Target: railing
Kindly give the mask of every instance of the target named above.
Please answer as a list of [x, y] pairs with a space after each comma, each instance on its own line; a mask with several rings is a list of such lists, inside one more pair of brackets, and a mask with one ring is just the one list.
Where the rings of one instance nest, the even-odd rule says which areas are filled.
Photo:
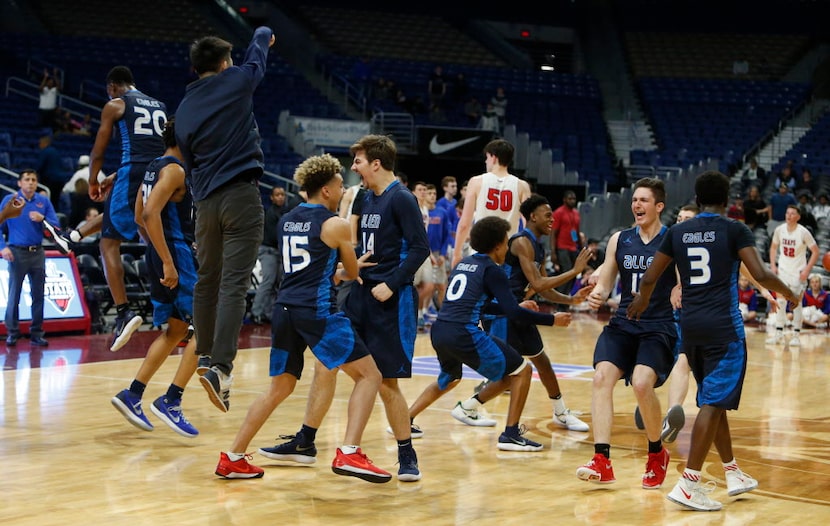
[[[86, 114], [95, 115], [100, 115], [101, 108], [87, 103], [75, 98], [60, 94], [58, 97], [58, 104], [59, 108], [69, 111], [71, 115], [83, 119]], [[18, 77], [9, 77], [6, 82], [5, 93], [7, 97], [12, 93], [18, 94], [25, 98], [37, 101], [39, 100], [39, 85]], [[91, 121], [99, 125], [101, 120], [97, 117], [92, 117]]]

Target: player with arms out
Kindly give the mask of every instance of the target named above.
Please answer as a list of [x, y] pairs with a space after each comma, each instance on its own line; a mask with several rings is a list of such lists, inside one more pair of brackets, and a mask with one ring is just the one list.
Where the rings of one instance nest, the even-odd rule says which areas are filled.
[[635, 321], [651, 308], [649, 303], [656, 286], [668, 274], [673, 280], [675, 263], [681, 279], [683, 312], [680, 319], [684, 350], [698, 385], [697, 404], [700, 409], [693, 427], [689, 455], [683, 475], [666, 498], [680, 505], [697, 511], [717, 511], [722, 505], [708, 496], [712, 489], [710, 485], [701, 484], [701, 469], [713, 442], [723, 463], [729, 496], [733, 496], [755, 489], [758, 482], [741, 471], [734, 458], [726, 411], [738, 409], [747, 362], [745, 329], [739, 310], [736, 286], [741, 261], [760, 284], [783, 295], [790, 302], [799, 301], [799, 297], [761, 261], [752, 232], [743, 223], [724, 217], [729, 197], [729, 179], [719, 172], [709, 171], [699, 175], [694, 186], [701, 213], [695, 218], [676, 224], [664, 238], [649, 268], [642, 277], [639, 290], [627, 308], [627, 315]]
[[621, 378], [633, 388], [643, 418], [648, 444], [648, 458], [642, 480], [643, 489], [661, 488], [668, 467], [669, 455], [661, 440], [662, 413], [655, 389], [666, 381], [674, 363], [673, 351], [677, 338], [670, 298], [671, 290], [677, 279], [669, 273], [665, 274], [657, 285], [654, 303], [637, 323], [626, 318], [625, 309], [639, 289], [639, 282], [668, 229], [660, 223], [660, 215], [665, 206], [665, 187], [663, 181], [655, 178], [642, 178], [634, 184], [631, 206], [636, 226], [615, 233], [609, 240], [605, 258], [594, 289], [587, 298], [592, 309], [598, 309], [614, 290], [618, 272], [622, 286], [620, 307], [598, 337], [593, 358], [595, 371], [592, 387], [592, 411], [595, 454], [591, 461], [576, 470], [578, 479], [602, 484], [613, 483], [615, 478], [610, 458], [610, 441], [613, 422], [613, 389]]
[[[162, 135], [167, 116], [165, 104], [137, 90], [131, 70], [124, 66], [116, 66], [109, 71], [106, 80], [107, 92], [111, 100], [102, 109], [100, 126], [90, 156], [89, 195], [94, 201], [105, 201], [100, 246], [106, 278], [117, 310], [114, 329], [114, 339], [109, 350], [116, 351], [125, 345], [144, 321], [129, 308], [124, 280], [124, 270], [120, 252], [121, 243], [137, 240], [138, 229], [134, 214], [136, 196], [144, 178], [147, 164], [163, 154], [165, 149]], [[103, 166], [105, 152], [112, 138], [114, 128], [118, 129], [122, 149], [120, 166], [117, 172], [99, 183], [98, 174]]]

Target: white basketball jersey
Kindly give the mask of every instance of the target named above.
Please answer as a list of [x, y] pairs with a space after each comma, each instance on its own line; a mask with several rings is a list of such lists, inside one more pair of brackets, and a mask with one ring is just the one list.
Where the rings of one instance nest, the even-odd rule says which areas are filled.
[[474, 216], [474, 222], [489, 216], [495, 216], [507, 220], [511, 225], [510, 235], [517, 233], [519, 228], [520, 212], [519, 178], [509, 173], [506, 177], [501, 178], [489, 172], [482, 175], [482, 183], [477, 198]]
[[814, 245], [815, 241], [812, 235], [803, 225], [797, 224], [793, 231], [789, 231], [786, 222], [775, 229], [772, 242], [778, 244], [778, 256], [776, 262], [778, 267], [779, 273], [793, 276], [798, 275], [806, 265], [807, 261], [806, 253], [808, 247]]

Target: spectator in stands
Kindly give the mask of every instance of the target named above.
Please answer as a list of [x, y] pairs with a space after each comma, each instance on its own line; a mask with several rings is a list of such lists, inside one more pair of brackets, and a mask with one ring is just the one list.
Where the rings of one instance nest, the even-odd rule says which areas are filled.
[[794, 196], [789, 192], [790, 188], [787, 183], [781, 182], [778, 186], [778, 192], [774, 194], [770, 197], [770, 220], [768, 221], [767, 228], [769, 235], [771, 236], [776, 227], [784, 222], [788, 206], [792, 205], [797, 207], [798, 203]]
[[496, 135], [500, 135], [500, 129], [499, 122], [495, 107], [492, 103], [488, 103], [486, 108], [479, 120], [477, 127], [482, 130], [491, 131]]
[[[551, 262], [557, 274], [566, 272], [572, 269], [579, 253], [579, 248], [585, 245], [585, 238], [584, 233], [580, 231], [580, 215], [576, 207], [577, 203], [575, 192], [568, 190], [563, 194], [562, 203], [553, 213], [553, 225], [550, 235]], [[570, 280], [556, 289], [563, 294], [569, 294], [574, 280]], [[568, 305], [562, 305], [560, 309], [567, 311]]]
[[39, 175], [40, 181], [50, 189], [50, 200], [54, 209], [67, 214], [69, 210], [62, 210], [60, 206], [60, 196], [64, 185], [68, 178], [64, 170], [62, 157], [60, 153], [53, 144], [52, 129], [44, 129], [39, 140], [39, 148], [38, 159], [36, 170]]
[[818, 188], [818, 181], [812, 177], [811, 169], [805, 167], [802, 171], [801, 177], [796, 179], [795, 192], [797, 196], [802, 191], [806, 191], [813, 195], [817, 194]]
[[44, 291], [45, 287], [45, 256], [42, 244], [44, 236], [43, 222], [48, 221], [53, 225], [60, 224], [50, 201], [37, 192], [38, 175], [33, 169], [26, 169], [20, 175], [18, 182], [19, 191], [4, 198], [0, 207], [4, 210], [8, 202], [16, 198], [22, 198], [25, 202], [21, 216], [6, 221], [3, 225], [3, 231], [7, 237], [0, 236], [0, 255], [8, 262], [8, 291], [5, 324], [7, 332], [6, 346], [14, 347], [20, 337], [19, 322], [19, 304], [21, 300], [24, 280], [28, 275], [31, 299], [31, 315], [30, 342], [32, 346], [48, 346], [48, 342], [43, 338]]
[[264, 218], [263, 239], [258, 251], [258, 258], [260, 265], [262, 277], [256, 292], [251, 309], [251, 321], [256, 324], [270, 323], [270, 316], [276, 294], [280, 284], [283, 272], [282, 262], [280, 257], [279, 236], [277, 230], [277, 226], [283, 214], [287, 211], [286, 200], [286, 193], [283, 187], [275, 186], [272, 190], [270, 196], [271, 204], [266, 211]]
[[803, 311], [802, 312], [804, 325], [817, 328], [826, 328], [830, 314], [830, 298], [827, 291], [822, 288], [822, 279], [819, 274], [811, 273], [808, 279], [808, 287], [802, 298]]
[[800, 217], [799, 223], [808, 228], [812, 234], [815, 234], [818, 228], [818, 223], [812, 211], [813, 209], [813, 200], [812, 195], [808, 189], [802, 189], [795, 194], [799, 205]]
[[[89, 169], [90, 159], [88, 155], [81, 155], [78, 159], [77, 169], [74, 173], [62, 188], [62, 193], [66, 193], [69, 194], [76, 191], [76, 182], [79, 178], [88, 181], [89, 177]], [[102, 170], [99, 170], [98, 177], [99, 184], [106, 176]]]
[[499, 124], [499, 129], [498, 133], [502, 135], [506, 122], [506, 111], [508, 100], [505, 94], [505, 91], [503, 87], [499, 86], [490, 101], [493, 104]]
[[477, 127], [482, 115], [482, 107], [480, 101], [474, 96], [467, 100], [467, 101], [464, 105], [464, 114], [466, 118], [466, 122], [472, 127]]
[[770, 208], [762, 197], [758, 186], [752, 184], [748, 189], [746, 198], [744, 201], [745, 220], [748, 225], [754, 225], [749, 228], [765, 226], [768, 220]]
[[817, 221], [821, 221], [824, 219], [830, 218], [830, 201], [828, 200], [828, 196], [826, 192], [821, 192], [818, 196], [818, 203], [814, 206], [812, 211], [813, 215]]
[[745, 222], [745, 214], [744, 209], [743, 196], [739, 193], [732, 195], [733, 201], [729, 208], [727, 212], [727, 217], [743, 222]]
[[749, 163], [749, 167], [744, 170], [741, 180], [742, 180], [744, 190], [748, 190], [749, 187], [753, 185], [763, 188], [766, 184], [766, 173], [764, 169], [758, 166], [757, 159], [752, 158]]
[[436, 65], [428, 81], [429, 110], [431, 113], [437, 110], [443, 111], [444, 99], [447, 89], [447, 85], [446, 80], [443, 74], [443, 69], [441, 65]]
[[469, 85], [463, 72], [458, 72], [455, 77], [452, 84], [452, 94], [453, 102], [457, 105], [463, 104], [465, 100], [467, 100], [469, 96]]
[[755, 321], [757, 317], [758, 301], [758, 295], [756, 290], [750, 283], [749, 279], [739, 272], [737, 285], [738, 289], [739, 309], [741, 313], [744, 323]]
[[51, 75], [45, 67], [39, 89], [39, 103], [38, 107], [39, 115], [38, 126], [48, 128], [54, 131], [56, 126], [58, 106], [58, 99], [60, 90], [59, 77], [56, 67]]
[[781, 170], [776, 179], [775, 183], [775, 187], [778, 188], [782, 184], [786, 184], [790, 191], [794, 190], [797, 182], [795, 176], [793, 172], [793, 163], [790, 159], [784, 166]]

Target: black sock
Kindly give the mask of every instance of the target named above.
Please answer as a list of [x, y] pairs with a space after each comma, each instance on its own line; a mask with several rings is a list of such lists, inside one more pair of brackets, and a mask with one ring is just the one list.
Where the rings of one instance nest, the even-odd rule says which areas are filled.
[[117, 316], [122, 317], [129, 309], [129, 303], [124, 303], [116, 306], [116, 310]]
[[142, 397], [146, 387], [146, 384], [142, 383], [137, 380], [133, 380], [129, 389], [129, 391], [141, 397]]
[[648, 452], [651, 453], [659, 453], [663, 448], [662, 441], [659, 440], [654, 442], [650, 441], [648, 443]]
[[317, 429], [307, 426], [303, 424], [298, 436], [302, 435], [305, 441], [301, 441], [302, 445], [310, 445], [314, 443], [316, 436]]
[[504, 432], [507, 436], [514, 437], [514, 438], [519, 436], [520, 435], [519, 430], [519, 426], [518, 424], [510, 426], [506, 426]]
[[184, 389], [175, 385], [171, 383], [165, 396], [169, 401], [176, 400], [181, 400], [183, 393]]
[[403, 449], [412, 448], [411, 439], [407, 439], [405, 440], [399, 440], [397, 441], [399, 450]]
[[595, 453], [599, 453], [604, 455], [606, 458], [610, 459], [610, 444], [599, 443], [595, 443]]

